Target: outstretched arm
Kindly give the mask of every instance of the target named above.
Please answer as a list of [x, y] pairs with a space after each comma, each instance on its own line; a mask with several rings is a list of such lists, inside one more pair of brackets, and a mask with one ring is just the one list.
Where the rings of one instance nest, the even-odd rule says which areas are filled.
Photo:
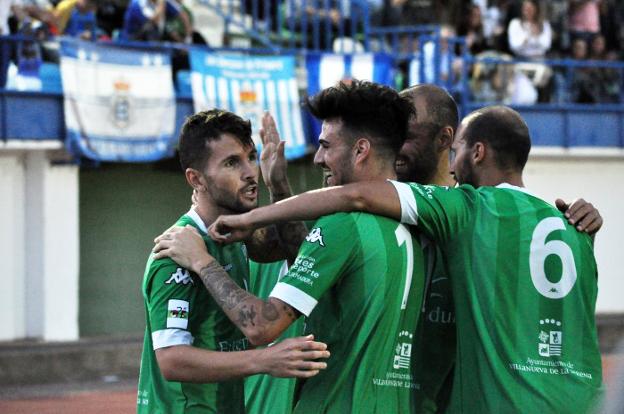
[[326, 363], [315, 360], [330, 357], [325, 343], [315, 342], [313, 336], [291, 338], [264, 349], [235, 352], [218, 352], [184, 345], [161, 348], [155, 351], [157, 361], [163, 375], [168, 381], [194, 382], [198, 383], [217, 382], [263, 373], [278, 377], [295, 377], [306, 378], [314, 376], [322, 369], [326, 369]]
[[386, 181], [372, 181], [370, 182], [361, 182], [306, 192], [268, 206], [261, 207], [240, 215], [224, 216], [219, 217], [209, 229], [209, 234], [214, 240], [222, 242], [232, 242], [244, 239], [250, 230], [270, 224], [296, 220], [313, 220], [322, 216], [342, 211], [363, 211], [400, 220], [401, 216], [401, 207], [398, 195], [393, 185]]
[[156, 239], [154, 260], [169, 257], [181, 266], [198, 274], [205, 286], [230, 320], [243, 332], [253, 345], [264, 345], [273, 341], [299, 317], [299, 313], [289, 305], [276, 298], [270, 298], [265, 302], [238, 286], [229, 276], [219, 263], [207, 252], [205, 244], [201, 236], [193, 226], [185, 227], [172, 227]]

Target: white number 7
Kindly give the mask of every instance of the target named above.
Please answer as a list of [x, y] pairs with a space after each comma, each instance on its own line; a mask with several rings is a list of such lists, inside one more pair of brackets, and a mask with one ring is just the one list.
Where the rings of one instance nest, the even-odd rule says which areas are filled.
[[413, 242], [412, 237], [409, 231], [403, 224], [399, 224], [395, 232], [396, 237], [399, 248], [404, 244], [406, 245], [407, 260], [406, 269], [406, 278], [404, 291], [401, 306], [401, 310], [406, 309], [408, 298], [410, 288], [412, 280], [414, 259], [413, 254]]
[[[571, 248], [565, 242], [558, 240], [553, 240], [546, 242], [547, 236], [554, 231], [559, 230], [565, 230], [565, 226], [563, 220], [557, 217], [548, 217], [539, 222], [534, 231], [532, 237], [529, 260], [531, 278], [534, 285], [538, 292], [547, 298], [558, 299], [565, 297], [573, 287], [577, 278], [577, 275], [574, 258]], [[556, 283], [549, 281], [546, 276], [544, 268], [545, 260], [550, 255], [555, 255], [559, 257], [562, 263], [562, 272], [561, 279]]]

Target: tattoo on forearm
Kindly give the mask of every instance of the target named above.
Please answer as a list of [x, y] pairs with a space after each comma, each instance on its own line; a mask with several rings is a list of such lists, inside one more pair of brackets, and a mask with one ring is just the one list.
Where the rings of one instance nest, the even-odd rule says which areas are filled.
[[[237, 285], [217, 262], [212, 262], [201, 270], [199, 275], [203, 283], [217, 303], [237, 326], [245, 328], [251, 326], [255, 326], [273, 323], [280, 319], [280, 312], [293, 321], [298, 318], [288, 306], [283, 305], [281, 310], [275, 303], [261, 301]], [[259, 314], [255, 304], [260, 307]]]
[[245, 327], [249, 324], [255, 326], [254, 320], [257, 314], [256, 315], [255, 309], [253, 305], [249, 306], [249, 310], [247, 305], [243, 305], [239, 312], [239, 316], [238, 320], [241, 326]]
[[212, 262], [201, 270], [199, 275], [203, 283], [218, 304], [225, 310], [231, 310], [250, 297], [249, 293], [242, 289], [235, 283], [231, 279], [225, 270], [216, 262]]
[[274, 304], [270, 303], [264, 303], [261, 312], [263, 317], [268, 321], [274, 321], [278, 319], [279, 318], [279, 314]]

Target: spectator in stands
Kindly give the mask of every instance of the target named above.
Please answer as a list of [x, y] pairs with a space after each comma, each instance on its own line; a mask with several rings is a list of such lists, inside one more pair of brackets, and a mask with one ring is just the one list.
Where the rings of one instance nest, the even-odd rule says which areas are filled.
[[484, 33], [484, 31], [481, 10], [479, 6], [472, 4], [464, 15], [457, 28], [457, 36], [465, 36], [467, 45], [471, 54], [476, 54], [480, 53], [489, 48], [488, 47]]
[[[592, 92], [593, 101], [597, 103], [620, 103], [621, 80], [620, 71], [614, 68], [596, 67], [592, 67], [588, 70], [591, 81], [593, 85]], [[604, 36], [600, 34], [594, 37], [590, 43], [589, 58], [596, 61], [612, 61], [617, 60], [617, 53], [606, 50], [606, 41]]]
[[97, 18], [98, 27], [104, 31], [108, 37], [113, 38], [118, 31], [123, 27], [124, 15], [128, 4], [128, 0], [114, 0], [110, 1], [99, 2], [96, 18]]
[[8, 35], [12, 33], [9, 26], [9, 18], [12, 14], [22, 16], [20, 7], [21, 1], [19, 0], [5, 0], [0, 2], [0, 35]]
[[[613, 51], [621, 51], [620, 27], [624, 14], [618, 14], [618, 10], [615, 2], [605, 0], [601, 0], [599, 4], [600, 18], [600, 29], [601, 33], [604, 37], [606, 50]], [[621, 8], [624, 3], [621, 0], [618, 0]]]
[[173, 18], [179, 16], [185, 28], [185, 35], [184, 39], [185, 43], [190, 43], [192, 39], [192, 26], [189, 17], [180, 4], [173, 0], [131, 0], [124, 17], [124, 26], [119, 38], [123, 40], [146, 41], [159, 41], [164, 39], [164, 29], [167, 18]]
[[79, 37], [85, 40], [95, 40], [98, 35], [102, 33], [97, 27], [96, 13], [97, 11], [97, 0], [62, 0], [55, 8], [53, 12], [56, 19], [58, 33], [75, 37]]
[[542, 2], [544, 16], [547, 16], [549, 22], [552, 30], [552, 45], [549, 54], [559, 57], [567, 57], [570, 50], [570, 40], [568, 27], [569, 21], [568, 0], [551, 0], [546, 2]]
[[524, 58], [543, 58], [551, 46], [552, 38], [552, 34], [551, 27], [548, 21], [544, 20], [540, 12], [539, 3], [535, 0], [525, 0], [522, 2], [521, 17], [513, 19], [510, 23], [508, 29], [508, 38], [510, 49], [516, 56]]
[[355, 33], [357, 29], [353, 27], [352, 12], [352, 2], [347, 0], [287, 0], [287, 7], [286, 12], [288, 29], [297, 32], [305, 32], [305, 42], [308, 48], [319, 50], [331, 50], [334, 40], [338, 37], [349, 36]]
[[409, 0], [405, 2], [401, 24], [406, 25], [415, 25], [436, 24], [441, 23], [436, 9], [436, 3], [441, 3], [430, 0]]
[[483, 25], [483, 32], [488, 49], [508, 52], [507, 35], [507, 27], [510, 20], [507, 18], [513, 0], [488, 0], [486, 1], [475, 1], [474, 3], [479, 5], [481, 13]]
[[[572, 82], [570, 88], [570, 98], [573, 103], [594, 103], [593, 92], [595, 88], [590, 77], [590, 71], [589, 67], [584, 66], [582, 67], [573, 68]], [[572, 59], [579, 61], [585, 61], [588, 57], [588, 45], [586, 40], [582, 37], [578, 37], [572, 42], [571, 55]]]
[[[172, 18], [167, 18], [166, 21], [164, 33], [164, 40], [167, 40], [180, 43], [184, 43], [187, 35], [187, 29], [181, 12]], [[204, 45], [208, 44], [201, 34], [193, 30], [192, 34], [191, 43]], [[191, 10], [184, 5], [182, 0], [176, 0], [188, 17], [191, 27], [193, 27], [193, 16]]]
[[569, 30], [572, 41], [580, 36], [587, 41], [591, 41], [592, 38], [600, 32], [600, 25], [599, 0], [569, 0], [569, 11], [570, 15], [569, 24]]

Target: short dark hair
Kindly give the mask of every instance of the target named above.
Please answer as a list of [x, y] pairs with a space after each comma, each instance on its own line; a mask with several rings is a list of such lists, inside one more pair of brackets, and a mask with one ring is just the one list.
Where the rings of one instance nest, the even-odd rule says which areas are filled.
[[389, 87], [367, 81], [354, 80], [350, 82], [340, 82], [335, 86], [327, 88], [307, 100], [307, 109], [319, 120], [340, 119], [350, 134], [350, 139], [355, 139], [359, 136], [365, 135], [377, 148], [388, 152], [390, 157], [396, 157], [406, 138], [409, 118], [414, 113], [410, 101], [400, 96], [397, 91]]
[[208, 143], [219, 139], [223, 133], [227, 133], [232, 135], [237, 138], [242, 145], [247, 146], [254, 146], [251, 136], [251, 124], [250, 122], [231, 112], [219, 109], [213, 109], [199, 112], [187, 118], [184, 123], [180, 132], [178, 149], [180, 161], [183, 170], [189, 168], [202, 169], [210, 154]]
[[408, 98], [414, 102], [418, 99], [422, 99], [426, 102], [427, 114], [416, 114], [418, 121], [431, 122], [441, 127], [451, 126], [455, 132], [459, 123], [459, 116], [456, 102], [450, 94], [444, 89], [438, 86], [431, 84], [421, 84], [407, 88], [399, 94]]
[[496, 105], [483, 108], [475, 111], [468, 115], [463, 136], [468, 146], [473, 146], [477, 141], [485, 142], [495, 150], [497, 166], [506, 170], [510, 169], [518, 171], [522, 171], [527, 161], [531, 146], [530, 132], [527, 125], [518, 112], [508, 107]]

